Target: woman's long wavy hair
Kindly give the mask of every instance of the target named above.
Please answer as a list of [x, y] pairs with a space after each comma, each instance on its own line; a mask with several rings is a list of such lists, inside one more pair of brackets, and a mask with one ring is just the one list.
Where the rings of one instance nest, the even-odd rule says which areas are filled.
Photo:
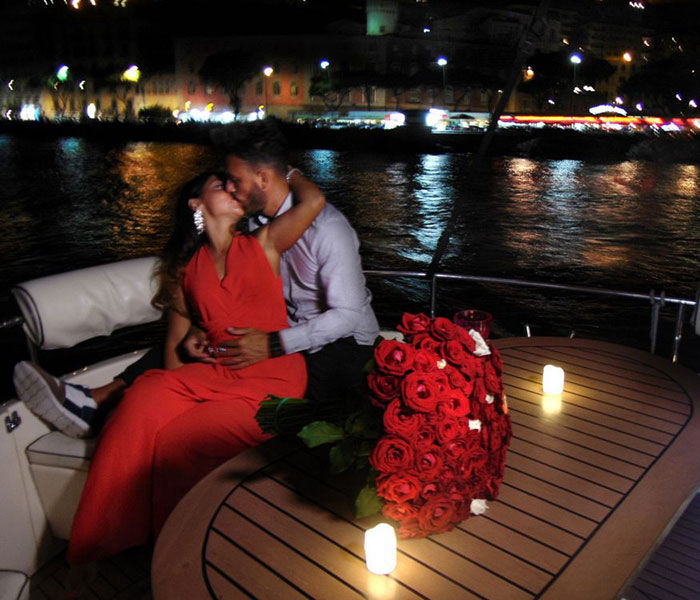
[[176, 200], [173, 231], [162, 251], [155, 275], [158, 281], [158, 289], [151, 302], [153, 306], [161, 310], [172, 308], [176, 308], [174, 304], [174, 291], [181, 281], [183, 268], [206, 239], [206, 233], [199, 234], [195, 227], [193, 219], [193, 212], [189, 205], [189, 199], [201, 197], [206, 182], [213, 176], [218, 178], [224, 183], [227, 179], [227, 174], [221, 171], [212, 170], [202, 172], [187, 182], [181, 187]]

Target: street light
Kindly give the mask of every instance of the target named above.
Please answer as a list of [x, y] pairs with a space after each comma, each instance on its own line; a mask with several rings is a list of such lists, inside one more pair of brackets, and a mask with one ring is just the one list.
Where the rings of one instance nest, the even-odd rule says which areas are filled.
[[122, 81], [128, 81], [133, 83], [137, 83], [140, 78], [140, 71], [137, 65], [132, 65], [122, 73], [121, 78]]
[[622, 56], [623, 60], [628, 63], [632, 61], [633, 58], [631, 53], [628, 51], [626, 51]]
[[68, 78], [69, 72], [69, 68], [68, 66], [64, 64], [59, 67], [56, 73], [56, 78], [61, 82], [65, 82]]
[[321, 69], [325, 70], [330, 66], [330, 62], [328, 60], [324, 59], [320, 61], [320, 65]]
[[[268, 108], [268, 83], [265, 79], [265, 111], [266, 117], [269, 113]], [[267, 66], [263, 68], [263, 73], [268, 80], [275, 70], [271, 66]]]
[[443, 81], [443, 89], [445, 88], [446, 84], [445, 66], [446, 66], [448, 62], [446, 58], [443, 56], [441, 56], [436, 59], [437, 64], [441, 67], [442, 71]]
[[[581, 57], [578, 53], [574, 53], [570, 55], [569, 59], [573, 66], [573, 87], [577, 86], [576, 85], [576, 71], [577, 67], [582, 61]], [[573, 94], [571, 94], [570, 110], [573, 112]]]

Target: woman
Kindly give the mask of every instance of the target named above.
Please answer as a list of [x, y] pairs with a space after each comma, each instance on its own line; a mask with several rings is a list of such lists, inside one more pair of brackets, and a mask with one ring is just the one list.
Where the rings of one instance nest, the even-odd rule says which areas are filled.
[[250, 236], [236, 231], [245, 211], [226, 189], [226, 175], [212, 172], [205, 173], [186, 184], [176, 206], [175, 231], [166, 246], [160, 269], [160, 288], [153, 302], [169, 309], [165, 361], [168, 370], [150, 370], [139, 378], [129, 389], [101, 433], [71, 532], [68, 559], [73, 565], [90, 562], [148, 542], [151, 533], [157, 534], [174, 505], [200, 478], [232, 456], [267, 439], [254, 419], [260, 401], [269, 393], [294, 397], [304, 394], [306, 375], [303, 357], [295, 353], [271, 359], [234, 371], [213, 361], [183, 364], [176, 349], [193, 325], [205, 330], [212, 345], [231, 336], [225, 330], [232, 326], [254, 327], [264, 331], [275, 331], [287, 327], [286, 311], [279, 274], [279, 255], [297, 240], [326, 204], [319, 189], [295, 169], [291, 181], [298, 204]]

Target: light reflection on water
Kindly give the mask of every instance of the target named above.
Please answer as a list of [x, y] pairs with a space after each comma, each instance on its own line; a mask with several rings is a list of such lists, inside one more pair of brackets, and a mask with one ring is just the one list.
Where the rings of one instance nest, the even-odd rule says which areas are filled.
[[[467, 155], [396, 155], [315, 150], [296, 153], [293, 162], [314, 179], [357, 228], [366, 268], [426, 269], [455, 203], [457, 207], [455, 229], [440, 267], [444, 271], [543, 280], [648, 292], [651, 287], [669, 294], [692, 298], [700, 273], [700, 168], [696, 165], [654, 164], [634, 161], [597, 165], [580, 161], [493, 158], [485, 172], [471, 173]], [[4, 260], [0, 269], [1, 301], [5, 314], [15, 312], [7, 294], [14, 283], [58, 271], [157, 252], [169, 232], [172, 197], [180, 184], [202, 169], [219, 165], [221, 159], [210, 149], [198, 145], [153, 143], [105, 144], [74, 138], [45, 141], [0, 136], [0, 186], [6, 196], [0, 207], [0, 247]], [[526, 294], [496, 286], [455, 286], [439, 294], [439, 312], [447, 315], [468, 305], [490, 309], [508, 332], [521, 333], [522, 322], [541, 323], [539, 332], [559, 334], [584, 322], [591, 333], [606, 332], [625, 310], [592, 300]], [[400, 281], [387, 284], [371, 283], [380, 320], [391, 326], [402, 310], [427, 310], [427, 286], [421, 282]], [[639, 306], [637, 319], [636, 345], [643, 346], [649, 307]]]

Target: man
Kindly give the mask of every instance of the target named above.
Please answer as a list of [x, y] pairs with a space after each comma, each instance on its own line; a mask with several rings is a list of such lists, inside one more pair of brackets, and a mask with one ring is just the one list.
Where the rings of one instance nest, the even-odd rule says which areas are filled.
[[[297, 243], [282, 256], [280, 267], [288, 313], [290, 328], [269, 333], [251, 329], [231, 329], [232, 339], [221, 344], [213, 353], [217, 360], [235, 369], [285, 353], [304, 352], [309, 379], [306, 397], [319, 401], [335, 398], [364, 378], [363, 367], [372, 356], [373, 343], [379, 332], [362, 269], [357, 236], [346, 218], [332, 205], [328, 204]], [[226, 153], [226, 167], [231, 179], [228, 189], [251, 216], [250, 226], [254, 228], [289, 209], [294, 202], [287, 178], [287, 143], [272, 120], [265, 120], [223, 128], [217, 136]], [[105, 386], [91, 389], [65, 384], [28, 361], [16, 365], [14, 380], [18, 396], [33, 410], [69, 435], [79, 438], [90, 434], [100, 406], [119, 398], [124, 389], [140, 374], [151, 368], [162, 368], [162, 349], [154, 349]], [[183, 348], [195, 359], [212, 360], [212, 351], [203, 332], [195, 331], [183, 341]]]
[[[296, 244], [283, 254], [280, 267], [290, 327], [278, 332], [267, 333], [252, 329], [231, 329], [232, 339], [222, 344], [219, 360], [232, 368], [245, 367], [272, 356], [304, 351], [309, 379], [306, 397], [322, 402], [339, 395], [353, 385], [362, 382], [364, 366], [372, 356], [373, 344], [380, 331], [371, 304], [371, 294], [366, 288], [356, 233], [345, 217], [332, 204], [328, 204]], [[272, 120], [263, 120], [222, 130], [221, 140], [226, 152], [226, 169], [230, 177], [230, 191], [253, 218], [250, 226], [255, 227], [288, 210], [294, 202], [287, 180], [287, 153], [286, 142]], [[185, 345], [192, 350], [192, 341]]]

